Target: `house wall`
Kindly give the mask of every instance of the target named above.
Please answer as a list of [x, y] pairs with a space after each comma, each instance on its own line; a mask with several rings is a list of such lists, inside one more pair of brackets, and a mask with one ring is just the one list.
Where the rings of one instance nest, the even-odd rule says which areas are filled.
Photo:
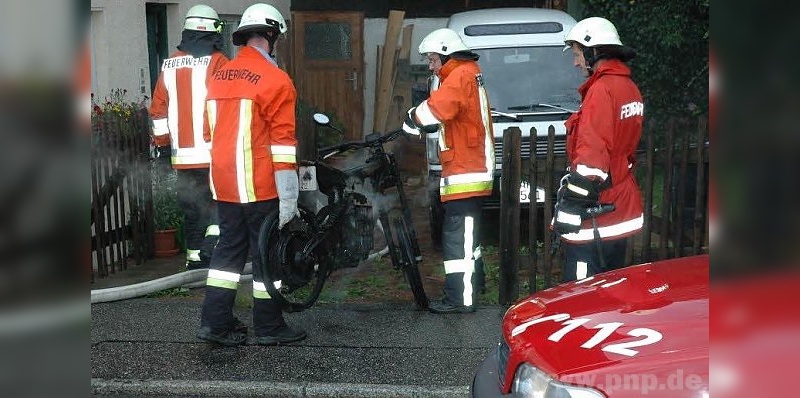
[[[198, 4], [198, 0], [91, 0], [92, 91], [99, 102], [114, 88], [127, 89], [129, 100], [138, 100], [144, 95], [150, 96], [150, 84], [145, 7], [146, 3], [167, 4], [168, 34], [170, 52], [174, 51], [180, 39], [185, 14], [191, 6]], [[365, 67], [364, 102], [364, 131], [368, 133], [373, 124], [375, 99], [377, 47], [384, 44], [387, 18], [366, 18], [364, 24], [364, 63]], [[410, 62], [419, 65], [426, 64], [418, 54], [416, 50], [423, 37], [434, 30], [446, 26], [447, 17], [405, 18], [404, 25], [414, 24]], [[215, 8], [220, 15], [240, 15], [248, 5], [254, 4], [252, 0], [204, 0], [203, 3]], [[292, 0], [270, 0], [269, 4], [274, 5], [288, 20], [291, 15]]]
[[[170, 54], [180, 42], [185, 14], [191, 6], [202, 3], [196, 0], [149, 0], [91, 0], [92, 91], [99, 101], [116, 88], [127, 89], [129, 100], [138, 100], [143, 95], [150, 96], [150, 81], [145, 7], [146, 3], [167, 4], [168, 35]], [[246, 8], [254, 3], [252, 0], [205, 0], [201, 2], [212, 7], [221, 15], [240, 15]], [[271, 0], [267, 2], [276, 7], [288, 20], [290, 16], [290, 0]]]

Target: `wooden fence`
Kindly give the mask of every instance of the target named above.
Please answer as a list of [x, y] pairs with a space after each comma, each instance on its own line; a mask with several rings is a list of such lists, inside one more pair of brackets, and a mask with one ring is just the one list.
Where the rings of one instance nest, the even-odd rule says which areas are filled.
[[[154, 238], [152, 178], [152, 168], [170, 167], [168, 158], [166, 164], [153, 164], [150, 158], [150, 120], [147, 110], [143, 109], [127, 118], [108, 112], [93, 118], [92, 133], [92, 206], [91, 219], [92, 281], [96, 277], [105, 277], [114, 272], [127, 269], [129, 259], [139, 265], [154, 256]], [[311, 117], [315, 110], [301, 103], [297, 110], [298, 159], [315, 159], [318, 128]]]
[[[627, 265], [708, 252], [707, 214], [708, 172], [708, 132], [706, 118], [672, 120], [664, 126], [646, 125], [637, 154], [636, 177], [642, 192], [644, 208], [644, 226], [642, 232], [628, 239]], [[520, 132], [519, 128], [510, 128], [504, 131], [503, 160], [503, 176], [501, 190], [500, 224], [510, 226], [500, 230], [500, 280], [499, 303], [511, 304], [519, 297], [520, 275], [527, 277], [528, 294], [536, 291], [537, 286], [552, 287], [555, 277], [560, 276], [563, 259], [563, 250], [551, 255], [555, 242], [548, 226], [551, 219], [559, 180], [565, 173], [567, 162], [565, 154], [556, 154], [554, 129], [551, 125], [548, 133], [546, 153], [537, 155], [534, 161], [520, 158]], [[536, 187], [544, 187], [545, 197], [541, 211], [530, 211], [527, 221], [520, 218], [519, 188], [521, 180], [529, 181], [533, 196]], [[527, 223], [528, 242], [520, 242], [520, 223]], [[521, 244], [533, 249], [524, 255], [520, 253]]]
[[92, 281], [97, 276], [102, 277], [127, 268], [127, 260], [132, 259], [137, 265], [152, 257], [154, 231], [149, 152], [150, 122], [148, 112], [143, 109], [127, 117], [110, 112], [94, 117], [92, 122], [91, 173], [92, 186], [91, 201], [91, 221]]

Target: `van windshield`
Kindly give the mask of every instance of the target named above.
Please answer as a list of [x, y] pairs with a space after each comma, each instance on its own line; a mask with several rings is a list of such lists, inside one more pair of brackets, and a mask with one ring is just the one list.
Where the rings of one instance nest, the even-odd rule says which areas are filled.
[[[484, 49], [477, 49], [473, 51], [480, 55], [479, 64], [483, 73], [490, 104], [495, 109], [501, 111], [520, 110], [518, 106], [543, 103], [571, 109], [578, 109], [580, 98], [577, 89], [584, 79], [579, 70], [572, 65], [572, 52], [562, 52], [563, 46], [538, 47], [527, 47]], [[531, 109], [529, 111], [552, 111], [552, 109]]]

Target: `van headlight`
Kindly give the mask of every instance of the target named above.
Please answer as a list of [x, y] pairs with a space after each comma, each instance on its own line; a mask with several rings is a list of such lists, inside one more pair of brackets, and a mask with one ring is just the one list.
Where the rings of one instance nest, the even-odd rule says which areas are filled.
[[588, 388], [568, 385], [555, 381], [549, 376], [535, 367], [528, 364], [522, 364], [517, 370], [514, 378], [512, 390], [515, 395], [519, 397], [532, 398], [605, 398], [603, 394], [596, 390]]

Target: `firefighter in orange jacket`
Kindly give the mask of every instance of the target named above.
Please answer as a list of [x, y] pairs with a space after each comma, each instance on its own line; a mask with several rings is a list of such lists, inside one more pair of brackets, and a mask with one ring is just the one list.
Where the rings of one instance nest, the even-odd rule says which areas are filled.
[[495, 162], [490, 109], [481, 71], [477, 63], [478, 55], [468, 49], [455, 31], [444, 28], [433, 31], [424, 38], [419, 47], [419, 53], [428, 56], [429, 68], [440, 78], [440, 86], [420, 105], [409, 110], [403, 126], [405, 132], [417, 135], [439, 131], [439, 156], [442, 166], [442, 174], [440, 180], [440, 195], [445, 212], [442, 230], [442, 242], [445, 276], [444, 298], [439, 302], [430, 303], [430, 311], [436, 313], [461, 313], [474, 311], [474, 294], [483, 287], [483, 265], [480, 257], [479, 234], [479, 224], [483, 197], [491, 195]]
[[[258, 3], [245, 9], [239, 26], [232, 36], [233, 44], [242, 46], [237, 56], [215, 73], [209, 87], [207, 111], [211, 144], [211, 188], [218, 205], [220, 224], [220, 239], [211, 261], [198, 338], [225, 345], [238, 345], [246, 342], [247, 328], [233, 316], [232, 311], [238, 285], [250, 248], [256, 249], [260, 227], [268, 214], [279, 208], [279, 225], [282, 229], [287, 222], [297, 215], [298, 181], [296, 170], [296, 147], [295, 124], [296, 90], [288, 75], [277, 66], [273, 57], [276, 41], [287, 32], [286, 23], [280, 12], [270, 5]], [[291, 328], [285, 323], [280, 304], [270, 297], [260, 273], [262, 259], [258, 250], [253, 250], [253, 314], [256, 343], [266, 345], [290, 343], [307, 337], [304, 331]]]
[[[635, 153], [641, 136], [644, 106], [640, 91], [630, 76], [630, 70], [624, 63], [635, 56], [635, 52], [621, 43], [616, 29], [612, 23], [603, 18], [591, 17], [578, 22], [566, 35], [565, 44], [573, 51], [574, 63], [588, 79], [578, 88], [583, 100], [580, 109], [567, 120], [567, 149], [570, 171], [563, 179], [559, 190], [553, 226], [563, 239], [566, 258], [562, 281], [578, 280], [603, 271], [621, 267], [624, 263], [627, 237], [639, 231], [643, 224], [643, 209], [640, 191], [634, 176]], [[613, 204], [613, 211], [593, 216], [588, 209], [598, 209], [598, 204]]]
[[205, 5], [195, 5], [188, 10], [178, 50], [162, 63], [162, 69], [154, 91], [150, 111], [153, 122], [154, 144], [159, 147], [171, 146], [171, 165], [177, 172], [177, 198], [184, 215], [184, 228], [187, 246], [186, 263], [187, 269], [207, 268], [219, 231], [216, 219], [216, 210], [210, 194], [208, 169], [210, 161], [209, 145], [204, 140], [203, 114], [208, 82], [211, 77], [229, 59], [220, 51], [222, 47], [221, 22], [215, 10]]

